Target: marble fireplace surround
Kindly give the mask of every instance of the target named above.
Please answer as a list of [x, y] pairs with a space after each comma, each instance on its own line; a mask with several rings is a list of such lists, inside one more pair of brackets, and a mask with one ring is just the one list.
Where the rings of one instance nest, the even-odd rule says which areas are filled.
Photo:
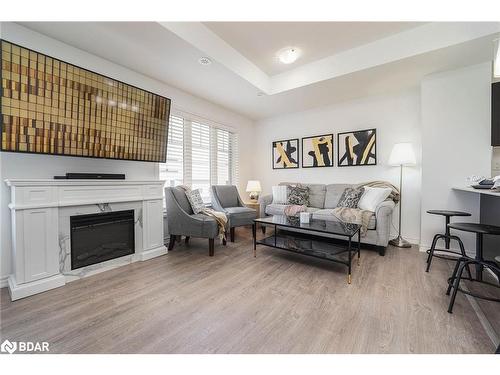
[[[12, 229], [13, 272], [7, 280], [11, 299], [15, 300], [65, 285], [64, 283], [133, 262], [146, 260], [166, 254], [167, 250], [163, 243], [163, 189], [164, 181], [158, 180], [147, 181], [125, 180], [84, 180], [13, 179], [4, 181], [11, 189], [11, 202], [9, 206], [11, 211]], [[125, 256], [71, 271], [70, 216], [134, 209], [135, 253]]]

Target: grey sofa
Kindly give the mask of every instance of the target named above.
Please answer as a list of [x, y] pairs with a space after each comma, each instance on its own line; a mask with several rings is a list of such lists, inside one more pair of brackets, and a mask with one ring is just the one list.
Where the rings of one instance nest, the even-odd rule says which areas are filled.
[[235, 227], [244, 226], [253, 224], [253, 220], [257, 217], [257, 211], [253, 209], [246, 207], [240, 197], [236, 186], [232, 185], [213, 185], [211, 188], [211, 201], [214, 210], [224, 212], [228, 219], [228, 227], [230, 231], [230, 241], [234, 243], [235, 237]]
[[[307, 211], [312, 213], [312, 218], [315, 219], [336, 221], [337, 219], [332, 213], [332, 209], [336, 207], [341, 196], [345, 188], [354, 186], [347, 184], [300, 184], [309, 188], [310, 195], [309, 200], [310, 203]], [[380, 255], [384, 255], [389, 240], [392, 221], [392, 216], [395, 205], [393, 201], [388, 199], [379, 204], [370, 220], [366, 236], [361, 238], [362, 243], [375, 246]], [[284, 214], [285, 204], [273, 204], [271, 195], [260, 196], [259, 200], [261, 213], [261, 217]], [[280, 185], [289, 185], [294, 183], [280, 183]]]
[[170, 236], [168, 249], [172, 250], [178, 236], [186, 236], [186, 243], [188, 243], [190, 237], [209, 238], [209, 256], [214, 256], [214, 241], [218, 234], [218, 228], [217, 223], [214, 218], [201, 214], [194, 214], [183, 189], [179, 187], [165, 187], [166, 211], [168, 227], [168, 232]]

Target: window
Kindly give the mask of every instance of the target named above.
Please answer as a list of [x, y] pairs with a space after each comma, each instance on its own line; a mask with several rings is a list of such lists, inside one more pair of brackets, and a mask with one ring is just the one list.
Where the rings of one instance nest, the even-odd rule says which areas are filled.
[[200, 189], [202, 197], [205, 202], [210, 202], [210, 186], [216, 184], [236, 184], [238, 175], [237, 148], [237, 135], [229, 131], [195, 121], [191, 121], [181, 117], [172, 115], [169, 126], [166, 163], [160, 163], [159, 172], [160, 179], [166, 180], [165, 186], [173, 186], [184, 184], [194, 189]]
[[221, 185], [224, 184], [230, 184], [231, 179], [230, 166], [230, 133], [226, 131], [220, 129], [216, 129], [216, 143], [217, 148], [216, 152], [217, 174], [217, 184]]
[[192, 177], [191, 185], [192, 189], [199, 189], [203, 200], [206, 202], [210, 201], [210, 155], [210, 126], [204, 125], [192, 121], [191, 128], [191, 179]]

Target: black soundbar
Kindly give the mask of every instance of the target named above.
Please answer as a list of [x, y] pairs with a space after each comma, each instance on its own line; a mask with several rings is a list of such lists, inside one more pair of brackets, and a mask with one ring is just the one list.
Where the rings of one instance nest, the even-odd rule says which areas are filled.
[[125, 174], [119, 174], [97, 173], [66, 173], [66, 175], [64, 176], [54, 176], [54, 179], [105, 179], [120, 180], [124, 180], [125, 178]]

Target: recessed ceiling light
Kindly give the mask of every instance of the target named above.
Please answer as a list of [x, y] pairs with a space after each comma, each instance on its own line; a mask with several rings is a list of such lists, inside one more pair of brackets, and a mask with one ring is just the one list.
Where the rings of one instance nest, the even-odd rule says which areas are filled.
[[206, 57], [202, 57], [197, 61], [202, 65], [210, 65], [212, 62], [210, 58]]
[[283, 49], [278, 52], [278, 59], [284, 64], [290, 64], [296, 61], [300, 55], [300, 51], [298, 48], [294, 47], [288, 47]]

